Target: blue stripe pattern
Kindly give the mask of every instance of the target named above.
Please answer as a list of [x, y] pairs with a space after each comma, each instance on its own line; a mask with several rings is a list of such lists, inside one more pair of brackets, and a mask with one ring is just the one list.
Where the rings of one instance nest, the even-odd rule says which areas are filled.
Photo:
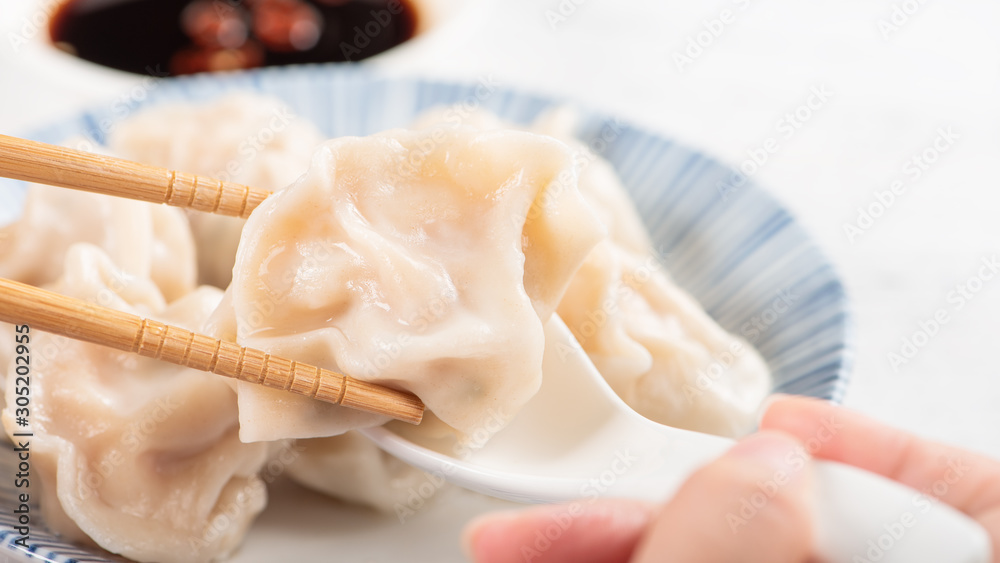
[[[753, 341], [774, 371], [775, 391], [842, 400], [852, 362], [853, 328], [843, 285], [832, 265], [799, 224], [772, 197], [749, 181], [721, 195], [718, 184], [731, 181], [733, 170], [708, 157], [669, 140], [595, 112], [583, 110], [578, 136], [589, 146], [603, 146], [602, 155], [614, 165], [633, 198], [667, 269], [678, 283], [692, 293], [722, 326]], [[457, 103], [484, 108], [507, 120], [526, 124], [548, 108], [565, 101], [501, 89], [477, 99], [481, 86], [378, 77], [363, 69], [308, 65], [212, 76], [199, 75], [163, 81], [129, 112], [145, 105], [180, 100], [208, 100], [235, 90], [253, 91], [283, 99], [299, 115], [315, 123], [327, 136], [362, 135], [403, 126], [429, 107]], [[28, 134], [28, 138], [53, 143], [82, 134], [100, 143], [124, 112], [105, 106]], [[94, 554], [62, 543], [50, 535], [37, 535], [33, 529], [33, 560], [61, 562], [114, 561], [113, 557]], [[24, 184], [3, 179], [0, 183], [0, 225], [15, 219], [23, 206]], [[9, 515], [0, 514], [0, 549], [14, 540]], [[0, 483], [1, 504], [9, 507], [10, 484]], [[606, 144], [599, 141], [603, 133], [617, 130], [616, 138]]]

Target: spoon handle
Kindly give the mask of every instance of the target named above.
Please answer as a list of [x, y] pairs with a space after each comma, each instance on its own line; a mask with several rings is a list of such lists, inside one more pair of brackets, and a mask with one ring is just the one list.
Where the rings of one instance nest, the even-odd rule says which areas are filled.
[[912, 563], [921, 561], [959, 563], [991, 563], [991, 541], [983, 528], [969, 517], [931, 497], [877, 475], [849, 466], [833, 462], [817, 462], [815, 476], [816, 501], [814, 507], [816, 549], [822, 560], [834, 563]]

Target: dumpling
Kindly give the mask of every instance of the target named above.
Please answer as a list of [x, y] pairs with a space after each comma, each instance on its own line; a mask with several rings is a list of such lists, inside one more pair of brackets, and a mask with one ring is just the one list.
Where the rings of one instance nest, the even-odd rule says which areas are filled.
[[[756, 410], [771, 388], [770, 372], [757, 351], [746, 341], [725, 331], [705, 312], [697, 301], [674, 283], [661, 264], [640, 218], [611, 164], [573, 137], [577, 114], [566, 106], [542, 114], [528, 130], [564, 141], [571, 147], [574, 161], [580, 167], [579, 190], [608, 231], [608, 238], [599, 243], [576, 273], [557, 310], [603, 376], [628, 405], [651, 420], [672, 426], [727, 436], [741, 436], [754, 428]], [[454, 128], [459, 125], [485, 130], [509, 129], [513, 126], [483, 111], [465, 112], [459, 107], [430, 109], [416, 120], [414, 128]]]
[[101, 247], [129, 275], [152, 280], [169, 302], [188, 293], [194, 288], [196, 271], [194, 243], [184, 213], [176, 208], [42, 185], [29, 186], [23, 213], [17, 221], [0, 228], [0, 276], [36, 286], [52, 283], [60, 277], [68, 248], [74, 243], [85, 242]]
[[[120, 124], [109, 137], [109, 145], [114, 152], [130, 160], [275, 191], [286, 187], [307, 169], [313, 149], [325, 139], [313, 124], [296, 116], [287, 105], [276, 99], [244, 93], [228, 95], [210, 102], [160, 105], [141, 112]], [[199, 282], [225, 288], [229, 284], [244, 220], [194, 211], [189, 217], [197, 246]]]
[[[305, 177], [265, 201], [248, 220], [237, 256], [234, 279], [213, 326], [217, 336], [236, 338], [242, 344], [416, 393], [436, 416], [461, 435], [473, 432], [486, 420], [509, 420], [540, 386], [543, 339], [542, 325], [555, 308], [576, 268], [605, 233], [576, 188], [577, 176], [564, 143], [524, 132], [480, 133], [467, 130], [420, 132], [398, 130], [363, 138], [340, 138], [320, 146]], [[385, 422], [383, 418], [239, 383], [241, 439], [249, 441], [329, 436]]]
[[[130, 276], [152, 280], [167, 301], [175, 299], [194, 290], [196, 271], [194, 244], [185, 215], [180, 209], [37, 184], [30, 184], [24, 205], [16, 220], [0, 227], [0, 277], [38, 286], [50, 284], [61, 277], [68, 249], [73, 244], [83, 242], [99, 246]], [[6, 347], [0, 345], [0, 403], [3, 398], [5, 372], [10, 355]], [[0, 324], [0, 337], [12, 331], [12, 326]], [[77, 140], [72, 139], [64, 143], [68, 146], [78, 145]]]
[[[243, 444], [238, 438], [236, 396], [218, 376], [39, 332], [31, 332], [33, 354], [31, 430], [32, 492], [40, 484], [43, 511], [48, 527], [73, 540], [92, 541], [106, 550], [140, 561], [188, 563], [218, 559], [233, 551], [266, 501], [266, 489], [257, 474], [267, 457], [267, 444]], [[221, 291], [206, 286], [166, 304], [155, 283], [117, 268], [103, 251], [89, 244], [76, 244], [67, 249], [65, 273], [52, 289], [67, 295], [197, 331], [219, 301]], [[13, 400], [0, 415], [7, 435], [23, 430], [15, 425]], [[13, 377], [8, 382], [8, 398], [13, 397]]]
[[648, 418], [667, 425], [726, 436], [739, 436], [752, 431], [758, 406], [771, 389], [770, 370], [751, 344], [721, 328], [692, 296], [676, 285], [657, 259], [657, 253], [642, 226], [642, 222], [610, 164], [572, 138], [573, 116], [565, 111], [557, 111], [541, 117], [532, 129], [568, 142], [584, 164], [579, 183], [581, 193], [599, 214], [610, 235], [594, 249], [574, 277], [557, 311], [609, 384], [628, 405]]
[[385, 512], [406, 513], [414, 493], [431, 482], [436, 488], [444, 484], [434, 482], [424, 473], [379, 449], [375, 444], [357, 432], [350, 431], [338, 436], [300, 440], [295, 442], [295, 447], [301, 450], [294, 462], [288, 466], [287, 471], [291, 478], [303, 485], [339, 499], [358, 504], [366, 505]]

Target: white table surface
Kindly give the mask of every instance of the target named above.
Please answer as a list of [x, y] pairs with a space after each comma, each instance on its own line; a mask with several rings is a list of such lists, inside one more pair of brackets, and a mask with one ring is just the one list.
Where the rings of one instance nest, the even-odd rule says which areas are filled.
[[[772, 136], [780, 147], [753, 178], [785, 202], [838, 264], [852, 297], [858, 330], [856, 365], [846, 404], [896, 425], [1000, 457], [1000, 277], [985, 281], [967, 305], [956, 311], [952, 289], [977, 275], [981, 261], [1000, 254], [1000, 178], [996, 169], [1000, 145], [1000, 4], [990, 1], [843, 0], [823, 3], [788, 0], [728, 0], [708, 3], [649, 0], [490, 0], [427, 40], [408, 56], [390, 57], [379, 63], [386, 72], [468, 80], [491, 74], [502, 85], [567, 96], [657, 130], [737, 164]], [[0, 22], [0, 133], [16, 133], [93, 104], [108, 103], [131, 86], [127, 79], [74, 81], [21, 48], [16, 53], [10, 38], [37, 9], [33, 0], [3, 0]], [[843, 225], [856, 220], [858, 207], [873, 204], [873, 190], [887, 190], [895, 179], [903, 180], [905, 190], [867, 232], [849, 241]], [[948, 310], [949, 320], [908, 363], [893, 369], [887, 356], [940, 309]], [[958, 135], [946, 153], [915, 181], [903, 170], [907, 160], [932, 144], [940, 127]], [[808, 101], [812, 88], [826, 88], [830, 98], [787, 140], [778, 125], [782, 116]], [[679, 69], [674, 57], [727, 8], [730, 22], [692, 62]], [[889, 21], [896, 6], [917, 10], [898, 29], [883, 37], [878, 21]], [[553, 28], [545, 12], [561, 7], [570, 15]]]

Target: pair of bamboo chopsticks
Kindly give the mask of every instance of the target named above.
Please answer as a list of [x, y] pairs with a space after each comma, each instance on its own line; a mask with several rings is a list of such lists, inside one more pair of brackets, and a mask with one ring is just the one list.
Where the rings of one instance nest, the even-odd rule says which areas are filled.
[[[414, 395], [362, 381], [317, 367], [270, 355], [261, 351], [68, 297], [9, 280], [0, 279], [0, 321], [29, 324], [32, 328], [278, 389], [361, 410], [390, 416], [416, 425], [422, 419], [424, 404]], [[244, 218], [270, 195], [268, 191], [118, 159], [12, 137], [0, 135], [0, 176], [15, 179]]]

